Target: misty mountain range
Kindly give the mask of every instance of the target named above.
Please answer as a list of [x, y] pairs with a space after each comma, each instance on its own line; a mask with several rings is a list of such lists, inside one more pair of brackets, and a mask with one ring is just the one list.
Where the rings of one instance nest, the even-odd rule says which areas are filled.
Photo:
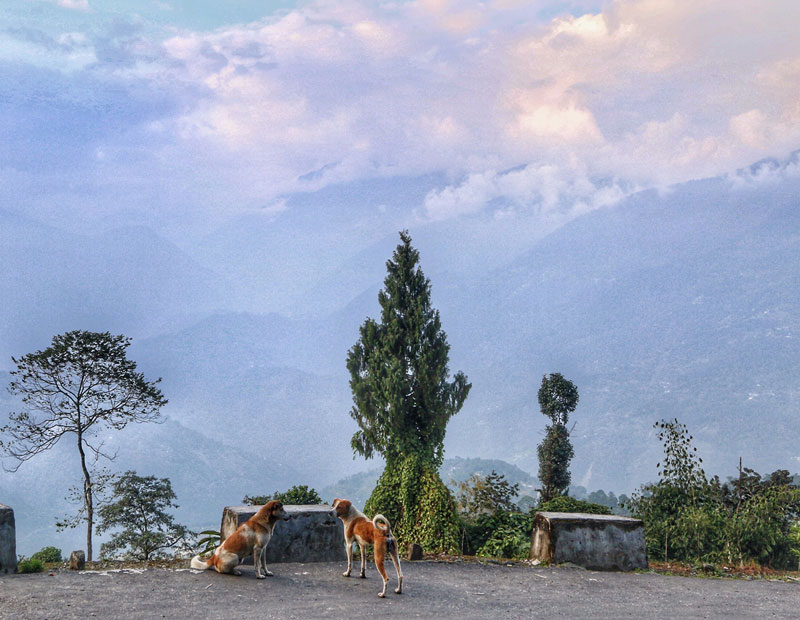
[[[741, 455], [745, 465], [762, 472], [799, 469], [800, 355], [800, 167], [797, 153], [787, 162], [762, 162], [740, 173], [632, 195], [617, 205], [588, 213], [547, 234], [531, 234], [527, 245], [515, 238], [488, 255], [479, 220], [432, 224], [410, 229], [451, 346], [450, 371], [463, 370], [474, 386], [462, 411], [450, 421], [445, 445], [447, 457], [501, 459], [533, 474], [546, 420], [538, 411], [537, 393], [543, 374], [559, 371], [578, 385], [581, 400], [573, 416], [573, 484], [625, 493], [654, 478], [661, 451], [651, 425], [659, 419], [675, 417], [688, 425], [709, 474], [732, 475]], [[373, 240], [362, 230], [340, 235], [340, 247], [327, 247], [310, 237], [288, 241], [280, 232], [281, 215], [228, 224], [189, 247], [180, 247], [146, 226], [76, 234], [41, 224], [10, 210], [0, 210], [0, 383], [8, 385], [11, 357], [47, 347], [54, 334], [77, 328], [122, 333], [134, 339], [129, 354], [148, 378], [163, 377], [166, 422], [107, 434], [107, 446], [119, 451], [113, 468], [171, 477], [178, 496], [180, 520], [194, 528], [216, 527], [223, 505], [239, 503], [244, 494], [268, 493], [301, 483], [323, 488], [376, 466], [354, 458], [348, 442], [354, 431], [345, 358], [365, 317], [380, 315], [377, 300], [387, 261], [398, 241], [396, 230], [382, 230]], [[22, 553], [58, 543], [51, 524], [68, 509], [61, 499], [80, 476], [74, 448], [64, 442], [57, 449], [24, 464], [16, 474], [0, 473], [0, 501], [15, 507]], [[314, 195], [310, 195], [299, 216], [313, 223]], [[0, 414], [16, 407], [6, 392], [1, 394]], [[80, 531], [69, 535], [79, 548]], [[280, 261], [303, 268], [284, 269]]]

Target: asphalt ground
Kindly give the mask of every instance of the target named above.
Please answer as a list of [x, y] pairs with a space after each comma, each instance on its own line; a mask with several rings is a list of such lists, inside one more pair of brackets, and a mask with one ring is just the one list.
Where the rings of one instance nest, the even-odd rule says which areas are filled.
[[[273, 577], [257, 581], [251, 566], [245, 566], [241, 577], [179, 569], [161, 569], [75, 572], [60, 568], [52, 577], [47, 573], [0, 576], [0, 619], [47, 619], [122, 618], [151, 619], [170, 618], [231, 619], [249, 617], [292, 619], [457, 618], [461, 620], [476, 618], [718, 618], [723, 619], [800, 618], [800, 583], [763, 580], [692, 578], [656, 574], [596, 572], [575, 568], [421, 561], [402, 563], [405, 579], [403, 595], [393, 593], [397, 580], [391, 579], [385, 600], [378, 598], [381, 582], [373, 563], [368, 564], [367, 579], [341, 576], [346, 563], [272, 564]], [[389, 576], [394, 579], [393, 566], [388, 565]]]

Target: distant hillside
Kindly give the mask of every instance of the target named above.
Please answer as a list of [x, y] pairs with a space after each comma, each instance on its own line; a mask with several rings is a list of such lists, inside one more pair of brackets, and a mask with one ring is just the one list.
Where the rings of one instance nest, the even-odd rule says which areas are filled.
[[[505, 476], [506, 480], [511, 484], [520, 483], [520, 495], [535, 495], [536, 478], [512, 464], [498, 459], [464, 458], [456, 457], [444, 460], [439, 472], [442, 479], [454, 493], [457, 489], [457, 483], [466, 480], [474, 474], [484, 476], [494, 471]], [[381, 467], [349, 476], [321, 490], [324, 501], [330, 501], [334, 498], [341, 498], [350, 499], [357, 507], [362, 507], [369, 497], [383, 471]]]
[[[244, 495], [265, 490], [286, 489], [302, 480], [302, 475], [281, 460], [262, 453], [252, 453], [192, 431], [169, 419], [163, 424], [133, 425], [118, 433], [109, 433], [103, 448], [111, 453], [119, 452], [116, 461], [99, 463], [115, 471], [135, 470], [141, 475], [152, 475], [170, 478], [179, 506], [175, 513], [177, 521], [195, 530], [218, 529], [224, 505], [239, 505]], [[83, 484], [77, 451], [71, 438], [66, 436], [56, 447], [23, 464], [16, 473], [0, 472], [0, 500], [15, 509], [18, 553], [29, 555], [44, 546], [55, 545], [68, 553], [73, 549], [85, 549], [85, 526], [59, 533], [55, 527], [56, 519], [75, 512], [74, 507], [64, 499], [70, 487]], [[98, 537], [96, 547], [98, 551], [102, 537]]]
[[740, 186], [727, 179], [711, 179], [676, 187], [664, 195], [646, 191], [615, 207], [591, 213], [570, 223], [536, 244], [528, 254], [491, 276], [446, 299], [442, 314], [463, 319], [457, 330], [449, 329], [454, 367], [463, 368], [475, 383], [464, 411], [449, 425], [447, 446], [451, 453], [496, 454], [533, 471], [544, 421], [538, 409], [537, 392], [543, 374], [558, 371], [577, 383], [582, 398], [571, 420], [576, 454], [573, 467], [573, 484], [628, 490], [653, 477], [661, 449], [650, 427], [657, 419], [676, 417], [688, 425], [709, 472], [729, 472], [741, 456], [760, 472], [790, 467], [800, 452], [798, 381], [800, 374], [800, 231], [800, 177], [788, 175], [757, 186]]
[[79, 328], [137, 335], [151, 334], [188, 324], [211, 312], [234, 306], [235, 295], [232, 288], [222, 277], [193, 261], [176, 247], [146, 228], [128, 228], [95, 235], [77, 235], [64, 232], [0, 209], [0, 317], [0, 368], [9, 368], [10, 355], [19, 355], [47, 346], [52, 335]]

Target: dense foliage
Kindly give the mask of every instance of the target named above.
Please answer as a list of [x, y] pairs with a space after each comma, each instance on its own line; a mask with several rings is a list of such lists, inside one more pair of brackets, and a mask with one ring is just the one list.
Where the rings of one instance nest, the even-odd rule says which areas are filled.
[[53, 546], [47, 546], [31, 555], [31, 559], [38, 560], [45, 563], [57, 563], [62, 562], [62, 550]]
[[541, 502], [537, 508], [538, 511], [549, 512], [579, 513], [598, 514], [611, 514], [611, 510], [606, 506], [595, 503], [589, 501], [581, 500], [568, 496], [562, 495], [545, 502]]
[[44, 569], [44, 563], [40, 559], [28, 558], [22, 558], [18, 561], [17, 568], [17, 572], [22, 574], [42, 572]]
[[664, 444], [665, 459], [659, 464], [660, 479], [658, 483], [645, 485], [627, 502], [632, 515], [644, 519], [648, 556], [654, 560], [700, 560], [744, 564], [748, 561], [780, 568], [788, 568], [794, 565], [800, 549], [792, 537], [793, 529], [800, 518], [800, 490], [786, 470], [779, 470], [764, 478], [753, 470], [740, 467], [738, 475], [723, 483], [718, 477], [707, 480], [687, 429], [676, 420], [658, 422], [659, 438]]
[[401, 241], [386, 264], [388, 272], [378, 298], [381, 309], [380, 322], [368, 318], [361, 327], [358, 342], [348, 351], [347, 361], [354, 404], [350, 414], [360, 427], [350, 442], [354, 452], [368, 458], [378, 454], [386, 459], [385, 470], [365, 507], [366, 514], [382, 513], [392, 522], [400, 544], [417, 542], [427, 551], [442, 551], [454, 549], [457, 536], [455, 502], [437, 474], [442, 462], [445, 431], [448, 420], [461, 409], [471, 387], [463, 373], [459, 372], [449, 381], [449, 345], [441, 325], [439, 313], [430, 303], [431, 285], [419, 266], [419, 253], [411, 244], [411, 237], [405, 231], [400, 233]]
[[493, 471], [485, 477], [474, 474], [465, 481], [456, 484], [459, 490], [458, 503], [459, 514], [463, 516], [493, 514], [499, 511], [512, 511], [516, 509], [514, 498], [518, 496], [519, 484], [510, 484], [503, 475]]
[[101, 507], [98, 512], [101, 521], [97, 528], [98, 533], [110, 530], [116, 530], [110, 540], [101, 546], [102, 557], [122, 556], [144, 561], [165, 555], [167, 551], [179, 547], [190, 547], [189, 540], [194, 534], [184, 526], [175, 523], [174, 518], [167, 510], [179, 507], [173, 502], [176, 498], [168, 478], [158, 479], [154, 476], [140, 477], [133, 471], [127, 471], [113, 483], [113, 493], [115, 500]]
[[458, 520], [455, 501], [449, 490], [441, 480], [436, 469], [417, 454], [394, 460], [393, 465], [387, 465], [363, 511], [370, 516], [381, 512], [389, 520], [396, 538], [403, 543], [417, 543], [429, 552], [448, 552], [458, 549]]
[[511, 485], [500, 475], [494, 472], [484, 477], [475, 475], [459, 485], [460, 549], [463, 554], [490, 557], [529, 558], [534, 517], [537, 511], [564, 512], [579, 512], [599, 514], [610, 514], [607, 507], [561, 495], [526, 512], [516, 510], [513, 499], [517, 494], [517, 485]]
[[324, 503], [322, 499], [316, 490], [305, 485], [296, 485], [284, 492], [275, 492], [271, 495], [259, 495], [253, 496], [245, 495], [242, 502], [247, 505], [263, 505], [272, 500], [278, 500], [285, 505], [315, 505]]
[[12, 359], [16, 367], [11, 373], [14, 378], [8, 387], [11, 394], [21, 398], [23, 410], [9, 415], [10, 424], [0, 430], [12, 439], [0, 444], [0, 448], [21, 463], [51, 448], [64, 436], [71, 435], [76, 441], [83, 478], [79, 519], [87, 522], [87, 559], [92, 560], [92, 535], [96, 485], [91, 466], [100, 457], [114, 459], [102, 451], [102, 441], [97, 440], [98, 433], [110, 429], [120, 430], [130, 422], [147, 422], [157, 420], [162, 406], [168, 403], [156, 385], [160, 380], [149, 382], [136, 369], [136, 364], [125, 356], [131, 339], [106, 332], [73, 331], [54, 337], [49, 348]]
[[569, 465], [574, 453], [567, 426], [569, 414], [575, 410], [579, 399], [577, 387], [559, 373], [554, 373], [548, 376], [544, 376], [538, 394], [541, 413], [550, 419], [550, 423], [546, 428], [545, 438], [538, 447], [539, 469], [539, 479], [542, 485], [541, 494], [544, 502], [567, 493], [571, 480]]

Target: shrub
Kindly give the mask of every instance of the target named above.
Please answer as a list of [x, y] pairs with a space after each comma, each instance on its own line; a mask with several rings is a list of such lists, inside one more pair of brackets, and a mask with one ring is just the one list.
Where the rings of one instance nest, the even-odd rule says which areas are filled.
[[529, 557], [534, 513], [527, 513], [499, 511], [493, 515], [479, 520], [480, 529], [476, 531], [484, 540], [475, 553], [477, 556], [512, 558], [525, 558]]
[[44, 565], [42, 561], [38, 559], [30, 558], [28, 559], [22, 559], [18, 562], [17, 569], [18, 573], [33, 573], [42, 572], [44, 569]]
[[665, 459], [659, 465], [659, 483], [642, 486], [626, 503], [632, 515], [644, 521], [648, 557], [655, 559], [722, 561], [733, 563], [755, 562], [778, 568], [794, 567], [792, 526], [800, 517], [800, 491], [787, 470], [778, 470], [764, 478], [753, 470], [740, 465], [738, 476], [723, 484], [717, 476], [708, 482], [700, 465], [702, 461], [691, 444], [692, 438], [685, 426], [675, 420], [654, 425], [662, 431], [657, 435], [664, 444]]
[[48, 546], [43, 548], [39, 551], [31, 555], [31, 559], [38, 560], [44, 563], [58, 563], [63, 562], [61, 550], [52, 546]]
[[579, 500], [569, 496], [561, 495], [540, 504], [537, 509], [538, 511], [549, 512], [558, 512], [581, 513], [598, 514], [611, 515], [611, 511], [608, 507], [598, 504], [582, 500]]
[[206, 530], [199, 533], [202, 538], [198, 539], [194, 544], [195, 550], [201, 555], [209, 555], [214, 552], [216, 548], [220, 545], [221, 539], [220, 531], [214, 530]]
[[276, 492], [271, 495], [260, 495], [252, 496], [246, 495], [243, 499], [243, 503], [247, 505], [263, 505], [272, 500], [278, 500], [285, 505], [316, 505], [324, 503], [316, 490], [305, 485], [296, 485], [284, 492]]

